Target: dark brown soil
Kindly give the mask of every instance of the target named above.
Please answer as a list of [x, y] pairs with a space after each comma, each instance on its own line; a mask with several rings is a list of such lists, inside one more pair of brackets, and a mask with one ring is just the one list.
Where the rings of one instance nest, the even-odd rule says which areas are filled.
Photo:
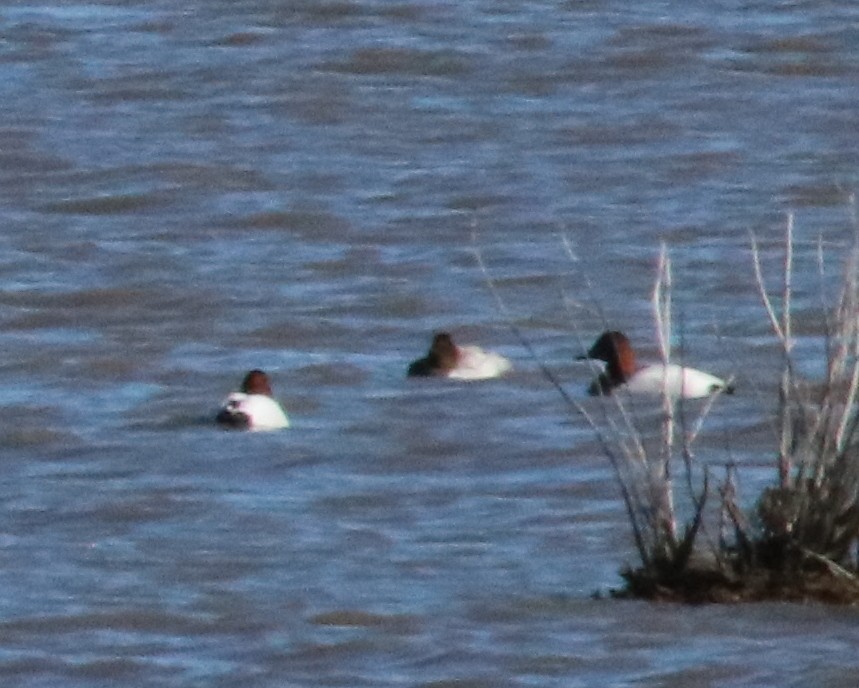
[[623, 571], [622, 575], [627, 582], [624, 588], [612, 591], [612, 596], [619, 598], [686, 603], [690, 604], [776, 601], [800, 603], [810, 603], [814, 602], [839, 605], [859, 605], [859, 584], [844, 573], [837, 573], [823, 567], [812, 570], [805, 570], [789, 574], [761, 568], [744, 571], [740, 574], [730, 574], [714, 569], [688, 569], [677, 575], [655, 577], [650, 573], [641, 569]]

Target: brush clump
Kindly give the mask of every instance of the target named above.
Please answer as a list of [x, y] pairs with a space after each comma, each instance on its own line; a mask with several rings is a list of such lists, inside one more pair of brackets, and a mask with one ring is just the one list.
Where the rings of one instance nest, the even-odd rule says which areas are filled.
[[[694, 603], [726, 603], [767, 600], [859, 604], [859, 569], [856, 552], [859, 541], [859, 314], [859, 241], [848, 256], [836, 303], [829, 310], [826, 323], [826, 378], [822, 384], [810, 385], [799, 376], [793, 353], [791, 311], [793, 256], [793, 218], [788, 217], [780, 308], [776, 308], [764, 282], [757, 242], [752, 236], [752, 255], [758, 290], [784, 360], [778, 396], [774, 482], [763, 490], [749, 515], [743, 510], [737, 497], [738, 468], [730, 465], [719, 488], [718, 509], [705, 509], [712, 497], [710, 469], [696, 461], [691, 446], [717, 394], [700, 411], [694, 423], [688, 423], [682, 403], [664, 395], [660, 441], [649, 443], [621, 396], [604, 398], [613, 408], [609, 422], [600, 423], [587, 411], [579, 408], [598, 435], [617, 476], [641, 563], [621, 571], [626, 586], [611, 593], [618, 597]], [[670, 262], [663, 246], [653, 300], [658, 336], [664, 362], [668, 363], [670, 323]], [[706, 521], [715, 510], [721, 515], [718, 543], [702, 535], [709, 531]], [[681, 522], [677, 502], [681, 500], [690, 516]], [[684, 478], [677, 482], [673, 474], [679, 458]], [[823, 271], [823, 251], [818, 243], [818, 266]]]

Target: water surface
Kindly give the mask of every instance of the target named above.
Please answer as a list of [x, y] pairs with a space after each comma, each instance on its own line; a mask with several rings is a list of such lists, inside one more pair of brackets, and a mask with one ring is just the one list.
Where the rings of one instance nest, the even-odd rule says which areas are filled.
[[[859, 148], [859, 15], [852, 2], [662, 2], [636, 8], [620, 2], [251, 1], [247, 2], [6, 4], [0, 11], [0, 398], [3, 465], [0, 518], [0, 677], [9, 686], [738, 686], [854, 686], [857, 627], [854, 611], [785, 605], [693, 608], [591, 599], [620, 583], [618, 570], [636, 557], [612, 474], [587, 426], [568, 412], [514, 335], [474, 257], [478, 248], [514, 322], [573, 394], [582, 399], [591, 371], [573, 360], [607, 323], [628, 332], [645, 357], [656, 353], [649, 301], [660, 242], [668, 242], [674, 267], [674, 310], [686, 360], [736, 379], [739, 394], [719, 401], [700, 441], [699, 458], [715, 468], [732, 459], [746, 468], [743, 497], [751, 501], [775, 452], [771, 433], [779, 359], [753, 284], [748, 233], [758, 234], [774, 289], [787, 212], [795, 212], [797, 349], [804, 369], [815, 375], [823, 342], [816, 246], [821, 234], [830, 262], [822, 285], [832, 291], [853, 232]], [[439, 328], [512, 357], [516, 371], [485, 385], [406, 380], [402, 374]], [[221, 433], [210, 422], [215, 406], [252, 366], [267, 369], [295, 427], [286, 432], [253, 435]]]

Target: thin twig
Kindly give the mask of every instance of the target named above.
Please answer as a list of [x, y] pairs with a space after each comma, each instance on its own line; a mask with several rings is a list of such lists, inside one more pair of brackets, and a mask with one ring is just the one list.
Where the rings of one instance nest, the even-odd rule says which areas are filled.
[[[662, 452], [660, 471], [656, 487], [660, 493], [660, 503], [664, 505], [663, 521], [666, 525], [671, 543], [675, 542], [677, 533], [672, 484], [671, 463], [673, 455], [674, 425], [674, 400], [668, 387], [668, 377], [670, 358], [671, 302], [671, 266], [667, 246], [663, 243], [660, 250], [657, 268], [657, 275], [652, 294], [652, 302], [658, 342], [663, 363], [662, 400], [663, 409]], [[681, 374], [681, 398], [684, 381]]]
[[511, 330], [536, 364], [544, 378], [558, 391], [564, 402], [584, 419], [594, 433], [603, 452], [609, 460], [616, 474], [624, 503], [632, 525], [634, 539], [644, 566], [649, 568], [652, 564], [650, 556], [650, 549], [646, 546], [644, 536], [640, 529], [637, 515], [636, 502], [628, 488], [621, 469], [621, 461], [615, 453], [606, 437], [585, 407], [569, 394], [555, 375], [538, 354], [531, 343], [518, 326], [500, 294], [497, 285], [489, 272], [477, 244], [476, 232], [472, 232], [472, 239], [476, 260], [499, 310], [505, 318]]
[[751, 233], [751, 239], [753, 263], [758, 290], [770, 321], [771, 326], [777, 337], [781, 343], [784, 350], [789, 350], [787, 339], [783, 331], [766, 289], [761, 266], [760, 255], [756, 235]]

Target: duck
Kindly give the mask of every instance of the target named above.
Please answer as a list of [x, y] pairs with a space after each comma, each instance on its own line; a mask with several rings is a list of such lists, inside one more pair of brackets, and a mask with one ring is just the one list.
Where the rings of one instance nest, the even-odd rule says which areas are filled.
[[634, 351], [626, 335], [619, 331], [607, 331], [602, 333], [584, 356], [580, 356], [579, 360], [595, 359], [605, 362], [605, 369], [589, 386], [588, 393], [593, 396], [610, 395], [615, 388], [621, 387], [632, 393], [668, 394], [671, 398], [693, 399], [706, 397], [718, 392], [732, 394], [735, 388], [726, 381], [707, 372], [674, 364], [653, 364], [638, 368]]
[[275, 430], [289, 427], [289, 421], [281, 406], [274, 398], [268, 375], [263, 370], [255, 369], [248, 372], [243, 379], [239, 391], [230, 393], [224, 401], [215, 418], [216, 422], [221, 426], [228, 429], [259, 430]]
[[443, 377], [464, 380], [479, 380], [497, 377], [512, 369], [512, 364], [508, 359], [498, 354], [473, 345], [457, 346], [448, 332], [439, 332], [434, 334], [431, 346], [426, 356], [414, 361], [408, 366], [407, 377]]

